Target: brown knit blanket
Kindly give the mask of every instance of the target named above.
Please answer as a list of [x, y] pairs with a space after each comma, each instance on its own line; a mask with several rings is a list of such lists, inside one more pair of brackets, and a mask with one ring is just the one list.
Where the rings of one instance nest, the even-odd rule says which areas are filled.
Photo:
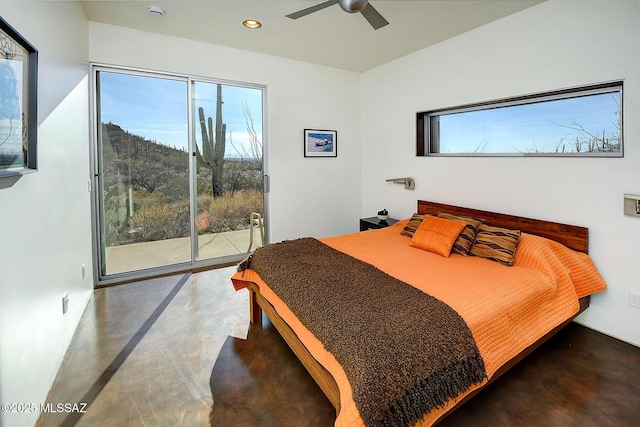
[[313, 238], [304, 238], [270, 245], [257, 249], [251, 257], [239, 266], [239, 271], [249, 267], [256, 272], [334, 356], [344, 369], [352, 387], [355, 404], [367, 426], [409, 426], [414, 424], [433, 408], [438, 407], [486, 378], [484, 363], [469, 328], [457, 312], [441, 301], [379, 270], [373, 266], [332, 248]]

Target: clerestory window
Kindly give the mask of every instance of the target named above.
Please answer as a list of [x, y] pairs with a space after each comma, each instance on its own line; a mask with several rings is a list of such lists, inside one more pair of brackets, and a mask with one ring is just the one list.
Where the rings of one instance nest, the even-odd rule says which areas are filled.
[[623, 85], [621, 81], [549, 92], [417, 113], [417, 156], [588, 156], [623, 157], [622, 99]]

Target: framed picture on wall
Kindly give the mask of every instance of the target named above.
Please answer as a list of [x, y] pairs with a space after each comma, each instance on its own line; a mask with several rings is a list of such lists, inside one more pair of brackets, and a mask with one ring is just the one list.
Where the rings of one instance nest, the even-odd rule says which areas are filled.
[[304, 129], [304, 157], [337, 157], [337, 131], [332, 130]]
[[37, 50], [0, 16], [0, 177], [20, 175], [37, 171], [37, 78], [38, 56]]

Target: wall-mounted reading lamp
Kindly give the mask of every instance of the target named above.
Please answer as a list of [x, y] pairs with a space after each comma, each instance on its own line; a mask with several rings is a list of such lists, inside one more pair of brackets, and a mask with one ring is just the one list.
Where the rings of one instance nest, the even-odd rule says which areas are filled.
[[415, 182], [412, 177], [408, 177], [404, 178], [401, 178], [387, 179], [386, 182], [392, 182], [398, 184], [404, 184], [405, 189], [412, 190], [416, 189], [415, 188]]

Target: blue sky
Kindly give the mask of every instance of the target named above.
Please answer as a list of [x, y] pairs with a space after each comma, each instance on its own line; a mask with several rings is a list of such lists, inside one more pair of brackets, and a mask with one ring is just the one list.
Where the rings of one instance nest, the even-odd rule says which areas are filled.
[[476, 147], [484, 146], [483, 153], [531, 152], [535, 149], [550, 153], [555, 152], [557, 142], [565, 138], [565, 151], [571, 150], [579, 133], [566, 127], [576, 123], [582, 125], [588, 132], [602, 136], [603, 129], [607, 138], [618, 134], [618, 130], [613, 123], [620, 118], [616, 113], [619, 109], [619, 94], [603, 94], [531, 104], [445, 115], [441, 116], [441, 152], [472, 152]]
[[[613, 123], [619, 118], [620, 95], [616, 92], [515, 106], [445, 115], [441, 115], [441, 152], [472, 152], [479, 146], [482, 153], [507, 153], [540, 151], [550, 153], [555, 152], [557, 143], [565, 137], [565, 151], [574, 151], [575, 139], [580, 134], [566, 127], [576, 123], [582, 125], [587, 131], [601, 136], [604, 131], [607, 138], [619, 134]], [[106, 72], [101, 72], [101, 110], [103, 122], [113, 122], [130, 132], [158, 142], [186, 150], [188, 141], [187, 114], [187, 81], [182, 81]], [[258, 137], [262, 142], [262, 90], [225, 85], [223, 89], [223, 122], [227, 124], [227, 142], [232, 141], [239, 151], [249, 152], [249, 138], [242, 105], [247, 105], [251, 111]], [[196, 81], [194, 90], [196, 118], [198, 107], [203, 106], [207, 117], [211, 116], [215, 120], [216, 96], [216, 84]], [[225, 157], [238, 157], [236, 149], [229, 142]], [[200, 143], [200, 126], [196, 123], [195, 133], [196, 141]]]
[[[106, 72], [100, 72], [101, 97], [100, 101], [102, 122], [111, 122], [134, 134], [168, 145], [186, 149], [188, 144], [187, 109], [187, 82], [183, 81]], [[244, 102], [250, 109], [260, 141], [262, 141], [262, 90], [223, 85], [222, 95], [223, 101], [223, 122], [227, 124], [227, 143], [231, 131], [233, 142], [242, 151], [242, 146], [248, 143], [247, 129], [242, 106]], [[197, 108], [202, 106], [207, 117], [211, 116], [215, 123], [216, 93], [216, 85], [211, 83], [196, 82], [194, 91], [195, 101], [195, 114], [197, 120]], [[226, 150], [226, 157], [238, 156], [229, 143]], [[195, 135], [200, 144], [200, 127], [196, 122]]]

